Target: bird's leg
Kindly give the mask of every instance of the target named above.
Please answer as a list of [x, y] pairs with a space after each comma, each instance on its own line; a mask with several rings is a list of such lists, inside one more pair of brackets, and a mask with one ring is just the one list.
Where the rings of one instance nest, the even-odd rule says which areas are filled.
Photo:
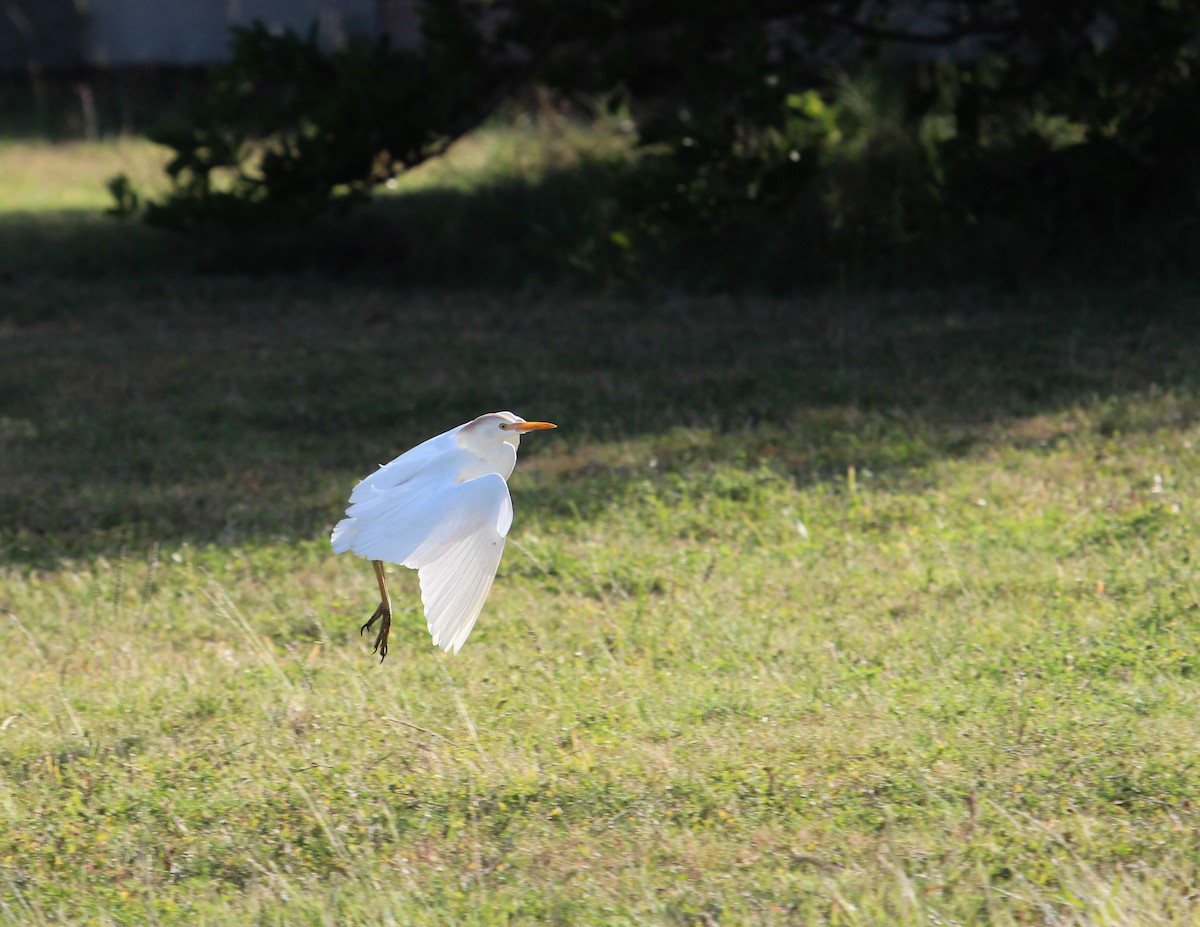
[[390, 596], [387, 589], [383, 562], [376, 559], [373, 563], [381, 595], [381, 602], [370, 619], [360, 629], [360, 635], [370, 629], [377, 620], [381, 623], [372, 652], [379, 652], [381, 662], [386, 656], [389, 648], [387, 644], [391, 621], [391, 609]]

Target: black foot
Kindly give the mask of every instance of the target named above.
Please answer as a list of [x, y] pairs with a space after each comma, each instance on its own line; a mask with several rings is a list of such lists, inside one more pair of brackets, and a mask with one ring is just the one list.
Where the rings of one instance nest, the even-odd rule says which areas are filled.
[[360, 635], [372, 628], [376, 621], [380, 621], [380, 627], [371, 653], [379, 652], [381, 663], [388, 653], [388, 639], [391, 622], [391, 610], [386, 602], [381, 602], [371, 617], [360, 629]]

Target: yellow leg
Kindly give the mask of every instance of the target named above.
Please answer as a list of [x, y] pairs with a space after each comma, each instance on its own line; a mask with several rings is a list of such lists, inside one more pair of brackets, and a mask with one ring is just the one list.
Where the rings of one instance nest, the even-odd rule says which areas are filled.
[[376, 559], [373, 563], [380, 592], [381, 600], [379, 605], [372, 616], [360, 629], [360, 635], [368, 630], [379, 620], [380, 628], [372, 652], [379, 652], [381, 662], [386, 656], [389, 648], [387, 644], [391, 621], [391, 604], [386, 582], [383, 562]]

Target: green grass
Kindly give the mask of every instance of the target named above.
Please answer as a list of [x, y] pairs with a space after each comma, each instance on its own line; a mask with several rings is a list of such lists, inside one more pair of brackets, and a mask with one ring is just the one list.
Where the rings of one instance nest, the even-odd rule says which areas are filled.
[[[0, 641], [0, 923], [25, 924], [1194, 924], [1200, 915], [1198, 716], [1198, 330], [1193, 292], [1173, 286], [885, 292], [846, 288], [790, 298], [663, 296], [654, 300], [530, 290], [418, 292], [355, 278], [193, 275], [170, 263], [117, 274], [76, 262], [96, 220], [42, 214], [74, 235], [61, 254], [32, 257], [0, 285]], [[512, 485], [517, 517], [497, 582], [469, 644], [452, 659], [430, 649], [412, 574], [397, 568], [391, 656], [379, 666], [356, 631], [376, 602], [369, 566], [328, 552], [327, 536], [355, 479], [410, 444], [493, 407], [559, 422], [560, 431], [527, 439]]]
[[112, 200], [103, 183], [110, 176], [123, 172], [136, 178], [140, 184], [156, 192], [166, 187], [166, 179], [163, 170], [169, 154], [168, 150], [139, 139], [121, 138], [106, 142], [64, 142], [52, 145], [33, 141], [0, 141], [0, 214], [57, 210], [100, 210], [112, 206]]

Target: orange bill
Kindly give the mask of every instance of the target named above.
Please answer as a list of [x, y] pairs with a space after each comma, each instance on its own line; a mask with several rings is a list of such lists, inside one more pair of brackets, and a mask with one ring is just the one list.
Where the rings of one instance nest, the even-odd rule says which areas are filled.
[[539, 430], [554, 429], [557, 425], [547, 422], [532, 421], [534, 422], [520, 422], [509, 425], [510, 430], [522, 433]]

